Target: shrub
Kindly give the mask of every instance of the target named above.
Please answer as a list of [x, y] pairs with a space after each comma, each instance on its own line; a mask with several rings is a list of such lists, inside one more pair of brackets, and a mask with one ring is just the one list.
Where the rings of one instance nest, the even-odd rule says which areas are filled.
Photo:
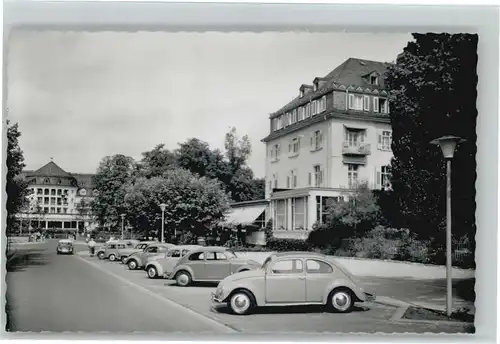
[[299, 239], [275, 238], [270, 238], [267, 242], [266, 246], [269, 251], [307, 251], [311, 249], [311, 247], [306, 241]]

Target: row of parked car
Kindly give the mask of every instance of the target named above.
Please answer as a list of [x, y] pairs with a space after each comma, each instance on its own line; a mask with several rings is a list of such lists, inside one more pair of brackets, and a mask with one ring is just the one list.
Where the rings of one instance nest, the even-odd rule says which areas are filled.
[[263, 264], [256, 261], [237, 256], [230, 248], [213, 246], [185, 245], [176, 245], [152, 241], [140, 242], [132, 240], [109, 241], [95, 251], [98, 259], [106, 259], [123, 263], [131, 270], [144, 270], [150, 279], [167, 279], [174, 280], [178, 286], [186, 287], [198, 282], [213, 282], [218, 283], [216, 290], [212, 295], [212, 302], [227, 304], [235, 315], [249, 314], [256, 307], [266, 306], [325, 305], [337, 312], [345, 313], [350, 312], [356, 302], [375, 301], [375, 296], [364, 291], [363, 286], [342, 266], [325, 255], [312, 252], [285, 252], [270, 254]]

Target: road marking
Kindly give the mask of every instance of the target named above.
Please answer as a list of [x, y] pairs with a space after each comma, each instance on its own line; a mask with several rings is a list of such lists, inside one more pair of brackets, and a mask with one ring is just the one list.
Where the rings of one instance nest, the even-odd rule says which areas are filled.
[[78, 255], [75, 255], [75, 257], [83, 261], [105, 273], [116, 278], [130, 286], [151, 296], [162, 302], [179, 310], [189, 313], [197, 318], [213, 327], [217, 327], [221, 331], [225, 333], [237, 333], [239, 332], [225, 325], [210, 318], [195, 311], [190, 308], [183, 306], [171, 300], [153, 292], [144, 287], [139, 285], [120, 276], [114, 273], [107, 270], [91, 261], [85, 259]]

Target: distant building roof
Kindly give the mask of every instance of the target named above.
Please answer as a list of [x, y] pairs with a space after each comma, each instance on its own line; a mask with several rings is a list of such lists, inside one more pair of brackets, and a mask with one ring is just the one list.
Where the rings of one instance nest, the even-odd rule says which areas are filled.
[[43, 166], [37, 170], [30, 173], [29, 174], [30, 176], [49, 177], [72, 177], [70, 176], [72, 175], [65, 171], [52, 161], [50, 161], [50, 162]]

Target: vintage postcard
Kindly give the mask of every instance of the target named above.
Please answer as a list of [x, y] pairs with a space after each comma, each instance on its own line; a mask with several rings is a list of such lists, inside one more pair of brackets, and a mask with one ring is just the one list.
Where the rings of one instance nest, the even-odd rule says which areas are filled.
[[477, 91], [478, 34], [468, 33], [397, 32], [237, 32], [99, 31], [14, 28], [6, 41], [6, 68], [7, 196], [6, 311], [8, 332], [217, 333], [475, 333]]

